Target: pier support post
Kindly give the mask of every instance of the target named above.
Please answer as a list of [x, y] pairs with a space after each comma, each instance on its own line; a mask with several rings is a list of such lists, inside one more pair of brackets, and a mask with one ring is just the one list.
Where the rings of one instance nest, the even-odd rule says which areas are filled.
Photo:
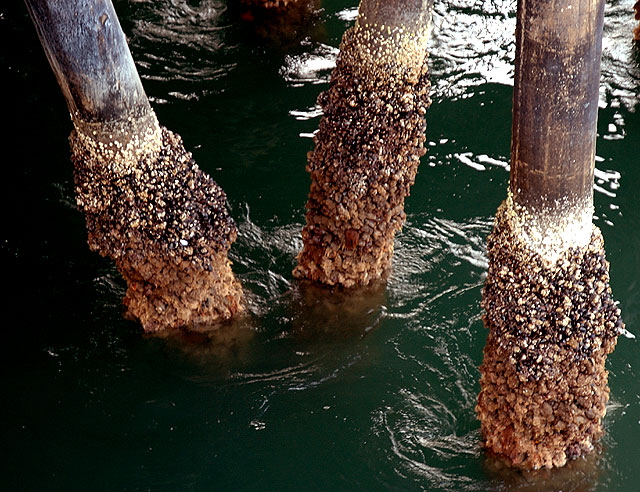
[[211, 178], [200, 170], [178, 136], [160, 125], [148, 101], [112, 4], [110, 0], [25, 0], [43, 47], [67, 102], [74, 128], [70, 136], [77, 204], [85, 216], [90, 248], [114, 260], [128, 287], [124, 301], [129, 316], [140, 321], [146, 331], [205, 325], [229, 318], [241, 310], [241, 289], [231, 270], [227, 253], [236, 236], [236, 226], [226, 210], [225, 193]]
[[432, 0], [361, 0], [356, 24], [343, 37], [336, 66], [331, 75], [330, 87], [319, 96], [318, 102], [324, 112], [315, 139], [315, 148], [308, 155], [307, 169], [311, 175], [311, 186], [307, 204], [306, 223], [302, 231], [303, 246], [293, 275], [328, 285], [351, 286], [368, 284], [386, 273], [391, 265], [394, 237], [405, 221], [404, 202], [414, 181], [420, 158], [425, 152], [425, 114], [430, 101], [427, 68], [427, 42], [432, 6]]
[[567, 461], [591, 451], [602, 432], [602, 420], [609, 394], [605, 364], [607, 355], [612, 352], [623, 326], [618, 308], [612, 297], [602, 235], [593, 222], [593, 181], [604, 0], [561, 0], [551, 3], [540, 0], [518, 0], [510, 182], [509, 195], [498, 211], [493, 231], [488, 239], [489, 269], [483, 292], [484, 324], [489, 330], [482, 366], [477, 410], [485, 447], [514, 466], [526, 469], [549, 468], [564, 465]]

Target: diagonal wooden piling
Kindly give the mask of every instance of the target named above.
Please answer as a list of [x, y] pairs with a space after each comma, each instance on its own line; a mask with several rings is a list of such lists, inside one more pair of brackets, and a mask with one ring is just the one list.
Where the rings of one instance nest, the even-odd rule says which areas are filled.
[[430, 102], [427, 66], [427, 42], [432, 2], [420, 0], [362, 0], [355, 26], [347, 31], [342, 40], [336, 67], [331, 75], [330, 87], [318, 98], [323, 114], [315, 139], [315, 149], [309, 153], [307, 169], [311, 175], [311, 186], [307, 204], [306, 223], [302, 232], [304, 245], [293, 275], [329, 285], [351, 286], [368, 284], [384, 275], [390, 267], [395, 235], [405, 221], [404, 202], [414, 181], [420, 159], [425, 152], [425, 113]]
[[593, 181], [604, 0], [561, 0], [550, 4], [541, 0], [519, 0], [517, 18], [510, 187], [508, 196], [497, 212], [494, 229], [488, 239], [489, 271], [483, 291], [484, 324], [489, 330], [481, 369], [480, 392], [477, 406], [484, 446], [513, 466], [530, 469], [558, 467], [592, 450], [601, 433], [609, 393], [605, 364], [607, 355], [612, 352], [623, 326], [619, 310], [612, 297], [602, 235], [593, 222]]
[[242, 310], [242, 291], [231, 270], [227, 253], [236, 236], [236, 227], [226, 208], [226, 195], [211, 178], [200, 170], [178, 136], [160, 125], [148, 101], [114, 9], [110, 0], [25, 0], [44, 49], [66, 100], [74, 127], [70, 137], [77, 203], [85, 215], [90, 248], [114, 260], [128, 287], [124, 301], [129, 316], [139, 321], [146, 331], [152, 331], [208, 325], [230, 318]]

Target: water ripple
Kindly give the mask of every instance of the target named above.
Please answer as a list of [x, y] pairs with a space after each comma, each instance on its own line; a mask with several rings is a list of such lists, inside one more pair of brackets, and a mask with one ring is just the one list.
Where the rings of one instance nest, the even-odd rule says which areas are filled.
[[239, 372], [231, 376], [229, 380], [241, 385], [248, 385], [270, 383], [276, 382], [278, 387], [287, 386], [291, 386], [298, 387], [308, 380], [309, 376], [315, 373], [317, 369], [314, 361], [310, 361], [293, 366], [282, 368], [262, 373], [245, 373]]
[[[225, 53], [233, 50], [233, 46], [227, 46], [225, 34], [228, 27], [224, 22], [223, 17], [226, 7], [224, 2], [217, 0], [203, 0], [195, 4], [186, 0], [140, 0], [135, 2], [135, 13], [132, 17], [133, 26], [131, 30], [129, 43], [143, 79], [167, 82], [188, 82], [201, 86], [208, 81], [215, 80], [226, 74], [235, 64], [226, 60]], [[199, 98], [201, 88], [190, 92], [175, 92], [174, 97], [185, 99]]]
[[[389, 314], [417, 319], [436, 302], [447, 302], [452, 298], [471, 294], [480, 289], [488, 264], [485, 242], [494, 222], [491, 218], [477, 217], [461, 222], [446, 218], [436, 217], [416, 217], [409, 218], [398, 239], [394, 257], [393, 269], [389, 284], [389, 290], [396, 302]], [[431, 280], [426, 283], [422, 281], [425, 275]]]
[[234, 270], [244, 286], [248, 297], [249, 307], [253, 314], [259, 316], [267, 314], [276, 302], [277, 305], [292, 287], [290, 276], [295, 256], [303, 244], [300, 234], [302, 223], [282, 224], [276, 219], [265, 225], [261, 226], [253, 222], [250, 215], [248, 204], [244, 216], [239, 220], [238, 229], [238, 237], [230, 253], [234, 266]]
[[603, 40], [603, 50], [601, 76], [601, 107], [617, 107], [624, 106], [630, 110], [634, 109], [640, 99], [638, 88], [640, 81], [640, 53], [637, 44], [633, 42], [632, 31], [637, 24], [631, 7], [633, 2], [621, 0], [606, 1]]
[[281, 68], [280, 73], [284, 80], [289, 83], [292, 87], [299, 87], [306, 84], [321, 84], [328, 83], [331, 72], [335, 66], [336, 60], [338, 53], [338, 49], [321, 43], [313, 44], [306, 42], [302, 44], [309, 46], [308, 50], [300, 54], [285, 55], [284, 66]]
[[482, 2], [475, 0], [446, 0], [435, 2], [432, 20], [433, 29], [430, 44], [430, 56], [434, 96], [440, 98], [461, 96], [470, 87], [480, 85], [487, 82], [495, 82], [509, 85], [513, 84], [513, 59], [515, 51], [515, 20], [516, 2], [512, 0], [495, 0], [488, 2]]
[[395, 408], [388, 406], [377, 411], [373, 417], [374, 431], [378, 437], [388, 441], [387, 452], [390, 460], [397, 463], [396, 473], [419, 483], [427, 490], [480, 490], [477, 480], [464, 474], [464, 461], [473, 458], [477, 459], [481, 453], [478, 448], [479, 432], [473, 431], [460, 435], [456, 414], [439, 400], [433, 397], [403, 389], [399, 392], [403, 402]]
[[[432, 81], [435, 98], [456, 98], [467, 92], [469, 88], [490, 82], [513, 85], [515, 46], [516, 0], [443, 0], [435, 2], [432, 23], [433, 27], [430, 45]], [[637, 88], [640, 81], [640, 50], [632, 39], [632, 32], [637, 23], [634, 19], [630, 1], [615, 0], [606, 3], [603, 41], [601, 107], [618, 107], [622, 105], [632, 110], [640, 98]]]

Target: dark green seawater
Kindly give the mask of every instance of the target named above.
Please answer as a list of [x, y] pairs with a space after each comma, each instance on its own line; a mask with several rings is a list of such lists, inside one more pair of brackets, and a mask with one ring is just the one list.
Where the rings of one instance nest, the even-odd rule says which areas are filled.
[[[600, 448], [592, 456], [557, 471], [523, 474], [502, 469], [482, 454], [474, 409], [485, 333], [478, 303], [487, 265], [485, 245], [494, 212], [507, 193], [515, 1], [436, 0], [431, 47], [433, 103], [427, 115], [429, 148], [406, 206], [407, 224], [398, 236], [393, 272], [385, 286], [349, 295], [308, 288], [292, 280], [309, 183], [304, 167], [320, 117], [315, 99], [327, 85], [342, 33], [354, 22], [356, 0], [324, 0], [319, 20], [298, 36], [264, 38], [239, 21], [223, 0], [119, 0], [115, 4], [148, 94], [162, 124], [181, 135], [200, 166], [224, 188], [240, 232], [230, 254], [250, 301], [250, 318], [227, 327], [224, 336], [145, 337], [136, 323], [122, 319], [121, 300], [125, 286], [111, 262], [88, 251], [83, 217], [75, 207], [68, 142], [71, 125], [64, 102], [22, 2], [4, 2], [0, 8], [0, 74], [3, 86], [1, 266], [3, 327], [0, 418], [1, 446], [0, 490], [13, 491], [521, 491], [640, 491], [640, 360], [637, 340], [623, 337], [609, 359], [611, 400]], [[607, 3], [595, 187], [595, 221], [605, 236], [614, 292], [630, 332], [640, 336], [640, 115], [638, 111], [639, 51], [631, 45], [632, 0]]]

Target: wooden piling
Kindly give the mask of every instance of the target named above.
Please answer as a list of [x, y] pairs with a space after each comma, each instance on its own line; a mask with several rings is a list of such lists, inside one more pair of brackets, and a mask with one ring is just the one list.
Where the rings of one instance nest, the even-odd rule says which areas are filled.
[[68, 105], [73, 121], [103, 123], [127, 117], [147, 116], [151, 109], [125, 38], [112, 4], [109, 0], [83, 0], [71, 1], [25, 0], [45, 52]]
[[147, 332], [171, 328], [200, 327], [228, 319], [242, 310], [241, 289], [231, 270], [227, 253], [237, 234], [235, 224], [227, 212], [225, 193], [211, 178], [200, 170], [178, 136], [160, 125], [148, 101], [114, 9], [110, 0], [25, 0], [43, 46], [66, 100], [74, 127], [70, 137], [77, 204], [86, 217], [89, 247], [114, 260], [128, 287], [124, 301], [128, 316], [139, 321]]
[[[540, 0], [524, 0], [518, 3], [516, 33], [516, 51], [513, 105], [510, 188], [514, 204], [547, 221], [558, 220], [564, 224], [568, 216], [584, 224], [582, 235], [578, 234], [575, 242], [584, 244], [589, 240], [593, 198], [593, 180], [604, 9], [604, 0], [565, 0], [551, 4]], [[540, 224], [541, 229], [555, 232], [556, 224]]]
[[550, 3], [540, 0], [525, 0], [518, 3], [516, 33], [517, 43], [513, 100], [512, 141], [512, 169], [510, 188], [516, 203], [530, 209], [558, 213], [549, 207], [562, 204], [568, 198], [575, 201], [578, 206], [592, 207], [593, 167], [595, 152], [604, 4], [604, 0], [575, 1], [571, 0]]
[[612, 296], [602, 234], [593, 224], [593, 181], [604, 0], [562, 0], [550, 4], [541, 0], [522, 0], [518, 3], [510, 184], [508, 197], [498, 210], [494, 229], [488, 240], [489, 269], [483, 292], [484, 324], [489, 330], [481, 371], [481, 387], [477, 408], [485, 448], [513, 466], [526, 469], [558, 467], [592, 450], [601, 433], [609, 393], [605, 362], [624, 326]]
[[414, 181], [420, 158], [424, 153], [425, 112], [430, 102], [427, 68], [427, 40], [432, 5], [430, 1], [406, 0], [362, 0], [355, 26], [347, 31], [342, 40], [336, 67], [332, 73], [329, 89], [320, 95], [318, 101], [323, 110], [314, 150], [309, 153], [307, 169], [311, 175], [311, 186], [307, 205], [306, 224], [302, 232], [304, 245], [293, 275], [325, 284], [348, 287], [367, 284], [382, 277], [390, 268], [395, 234], [405, 221], [404, 201]]

